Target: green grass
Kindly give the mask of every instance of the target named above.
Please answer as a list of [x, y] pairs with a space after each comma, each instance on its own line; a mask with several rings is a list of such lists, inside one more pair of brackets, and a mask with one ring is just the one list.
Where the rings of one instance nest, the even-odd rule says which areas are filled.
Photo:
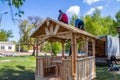
[[[6, 57], [0, 58], [0, 60], [11, 60], [11, 62], [0, 62], [0, 80], [35, 80], [35, 65], [36, 65], [35, 61], [35, 57], [27, 56], [23, 56], [25, 57]], [[111, 72], [107, 71], [107, 66], [97, 66], [97, 72], [96, 76], [97, 75], [96, 79], [93, 80], [120, 80], [120, 74], [114, 74], [114, 72]]]
[[108, 71], [108, 70], [107, 66], [97, 66], [97, 68], [96, 72], [97, 70], [96, 74], [97, 72], [96, 77], [97, 75], [96, 79], [93, 80], [120, 80], [120, 74], [117, 73], [113, 71]]
[[34, 76], [35, 78], [35, 57], [32, 57], [26, 56], [24, 57], [8, 57], [0, 58], [0, 60], [11, 60], [11, 62], [1, 62], [0, 65], [0, 80], [35, 80]]

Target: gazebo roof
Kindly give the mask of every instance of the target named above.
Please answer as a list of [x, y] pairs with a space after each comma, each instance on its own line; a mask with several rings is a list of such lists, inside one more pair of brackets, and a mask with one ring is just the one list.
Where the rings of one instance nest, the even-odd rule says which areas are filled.
[[[68, 39], [67, 40], [71, 38], [70, 35], [72, 33], [74, 33], [78, 35], [76, 36], [84, 37], [88, 37], [94, 39], [100, 39], [96, 37], [97, 36], [92, 35], [89, 33], [85, 31], [79, 29], [71, 25], [63, 23], [64, 22], [53, 20], [55, 19], [47, 18], [40, 26], [40, 28], [39, 26], [37, 30], [36, 28], [36, 32], [35, 30], [31, 36], [33, 38], [39, 38], [37, 37], [41, 38], [45, 38], [42, 40], [45, 40], [49, 38], [49, 40], [56, 40], [56, 41], [61, 39], [62, 41], [62, 39], [64, 40]], [[48, 37], [45, 37], [46, 36]]]

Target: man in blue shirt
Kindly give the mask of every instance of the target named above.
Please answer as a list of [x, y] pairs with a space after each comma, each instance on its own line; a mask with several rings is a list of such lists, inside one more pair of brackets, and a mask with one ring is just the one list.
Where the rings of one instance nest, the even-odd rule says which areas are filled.
[[80, 28], [78, 29], [84, 30], [84, 22], [80, 19], [76, 19], [75, 22], [75, 27]]

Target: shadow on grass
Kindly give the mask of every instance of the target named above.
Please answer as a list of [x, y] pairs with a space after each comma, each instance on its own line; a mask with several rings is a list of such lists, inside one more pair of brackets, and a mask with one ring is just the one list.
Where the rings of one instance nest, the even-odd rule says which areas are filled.
[[15, 68], [17, 69], [15, 69], [9, 66], [5, 66], [4, 68], [0, 69], [0, 80], [35, 80], [35, 75], [34, 77], [35, 73], [33, 70], [28, 70], [24, 68], [26, 67], [19, 65], [18, 64]]

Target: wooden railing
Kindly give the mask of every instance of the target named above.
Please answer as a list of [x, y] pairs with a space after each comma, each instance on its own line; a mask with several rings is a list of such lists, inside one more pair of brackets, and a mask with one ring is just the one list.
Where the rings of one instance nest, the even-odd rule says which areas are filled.
[[96, 67], [95, 69], [95, 57], [93, 56], [89, 57], [83, 58], [80, 59], [77, 59], [77, 69], [76, 67], [77, 71], [77, 80], [90, 80], [94, 78], [96, 74], [95, 71]]
[[50, 71], [51, 74], [55, 74], [55, 69], [54, 71], [55, 67], [54, 64], [50, 61], [55, 60], [61, 60], [61, 57], [37, 57], [36, 60], [36, 77], [42, 78], [46, 76], [47, 76], [47, 75]]
[[62, 68], [61, 75], [62, 73], [61, 78], [63, 80], [72, 80], [72, 65], [71, 67], [72, 64], [71, 59], [66, 59], [62, 60]]
[[[77, 65], [76, 63], [77, 67], [76, 65], [77, 69], [76, 67], [77, 74], [76, 72], [77, 76], [77, 80], [92, 80], [95, 76], [96, 75], [95, 70], [95, 57], [93, 56], [89, 57], [77, 57]], [[72, 76], [72, 71], [71, 73], [72, 69], [71, 64], [71, 59], [69, 58], [70, 59], [66, 59], [62, 61], [62, 75], [61, 76], [62, 80], [72, 80], [73, 79]]]
[[[36, 77], [41, 78], [46, 77], [44, 76], [48, 75], [49, 72], [46, 71], [54, 71], [50, 74], [55, 74], [54, 69], [56, 68], [54, 67], [55, 68], [50, 68], [50, 70], [49, 70], [46, 68], [55, 64], [51, 63], [53, 60], [62, 60], [62, 64], [60, 66], [60, 72], [59, 77], [60, 75], [61, 80], [70, 80], [74, 79], [72, 77], [72, 68], [71, 64], [72, 65], [71, 61], [71, 57], [67, 57], [64, 59], [61, 58], [63, 57], [37, 57], [36, 64]], [[77, 73], [76, 74], [77, 78], [75, 79], [80, 80], [89, 80], [93, 79], [96, 75], [95, 70], [96, 69], [95, 66], [95, 57], [93, 56], [89, 56], [91, 57], [77, 57], [76, 69]]]

